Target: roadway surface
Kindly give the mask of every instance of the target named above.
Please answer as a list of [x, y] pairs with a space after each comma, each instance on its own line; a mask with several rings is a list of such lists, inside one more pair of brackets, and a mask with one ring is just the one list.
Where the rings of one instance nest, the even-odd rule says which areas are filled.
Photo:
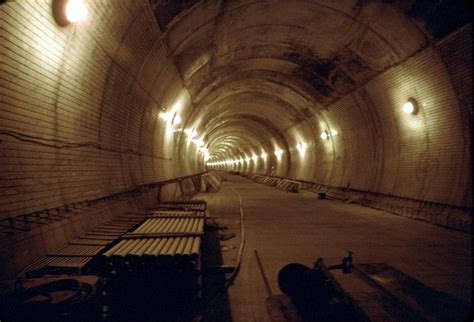
[[316, 194], [308, 192], [294, 193], [283, 192], [273, 187], [255, 183], [243, 177], [226, 175], [219, 192], [213, 193], [204, 193], [195, 197], [207, 200], [211, 216], [228, 227], [229, 231], [235, 232], [236, 237], [220, 243], [226, 249], [222, 253], [223, 265], [232, 265], [236, 262], [240, 231], [239, 193], [242, 200], [246, 241], [239, 274], [234, 284], [228, 289], [228, 299], [233, 321], [239, 322], [262, 321], [270, 321], [264, 301], [268, 295], [254, 252], [258, 251], [262, 264], [273, 294], [281, 293], [277, 283], [277, 274], [284, 265], [293, 262], [301, 263], [310, 266], [319, 257], [323, 257], [326, 264], [338, 264], [350, 249], [354, 254], [354, 263], [384, 263], [416, 279], [420, 282], [432, 288], [446, 293], [467, 304], [471, 301], [472, 288], [471, 284], [472, 272], [471, 235], [357, 205], [334, 200], [318, 200]]

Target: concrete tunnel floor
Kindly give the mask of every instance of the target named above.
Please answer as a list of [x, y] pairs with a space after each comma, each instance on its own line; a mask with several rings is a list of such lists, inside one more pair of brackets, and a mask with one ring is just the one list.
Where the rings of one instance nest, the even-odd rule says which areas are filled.
[[233, 285], [228, 289], [229, 303], [233, 321], [270, 321], [265, 304], [267, 294], [254, 252], [257, 250], [274, 295], [280, 293], [277, 281], [277, 273], [285, 265], [294, 261], [312, 267], [312, 263], [319, 257], [323, 257], [326, 265], [339, 264], [349, 249], [354, 253], [354, 264], [365, 263], [386, 263], [432, 288], [449, 294], [470, 306], [472, 290], [471, 282], [472, 274], [471, 235], [354, 204], [349, 204], [335, 200], [318, 200], [316, 194], [305, 191], [298, 193], [283, 192], [275, 188], [254, 182], [246, 178], [233, 175], [225, 175], [220, 191], [213, 193], [201, 193], [195, 197], [207, 200], [211, 217], [228, 226], [230, 230], [236, 233], [237, 237], [220, 243], [233, 250], [223, 253], [223, 265], [234, 265], [240, 240], [239, 235], [239, 200], [237, 192], [241, 195], [245, 217], [244, 222], [246, 243], [244, 248], [240, 271]]

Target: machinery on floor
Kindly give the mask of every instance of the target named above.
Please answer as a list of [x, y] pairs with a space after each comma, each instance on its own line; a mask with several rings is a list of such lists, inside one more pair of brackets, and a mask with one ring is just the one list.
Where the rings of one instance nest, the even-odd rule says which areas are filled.
[[2, 299], [1, 312], [6, 321], [94, 321], [161, 321], [190, 320], [198, 313], [201, 287], [201, 242], [207, 216], [207, 203], [202, 200], [174, 200], [165, 202], [152, 211], [137, 213], [128, 213], [96, 228], [70, 243], [65, 247], [27, 267], [19, 276], [14, 293]]

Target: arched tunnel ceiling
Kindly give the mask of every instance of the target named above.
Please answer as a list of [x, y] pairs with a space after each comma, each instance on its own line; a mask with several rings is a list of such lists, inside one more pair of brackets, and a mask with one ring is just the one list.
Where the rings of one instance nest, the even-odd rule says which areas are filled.
[[[231, 157], [229, 156], [253, 149], [257, 146], [263, 146], [273, 138], [279, 135], [277, 129], [272, 127], [272, 123], [257, 116], [241, 114], [241, 115], [227, 116], [213, 119], [209, 124], [210, 131], [208, 133], [208, 143], [211, 148], [209, 152], [212, 155], [216, 155], [220, 148], [227, 147], [229, 152], [226, 156]], [[221, 154], [221, 158], [225, 154]]]
[[[287, 129], [313, 116], [330, 104], [365, 84], [379, 74], [414, 54], [429, 44], [432, 35], [426, 14], [417, 1], [278, 1], [175, 1], [171, 2], [151, 0], [151, 4], [169, 50], [194, 107], [186, 124], [197, 124], [208, 134], [210, 151], [221, 151], [223, 146], [238, 146], [239, 151], [266, 144]], [[430, 7], [440, 11], [439, 5]]]

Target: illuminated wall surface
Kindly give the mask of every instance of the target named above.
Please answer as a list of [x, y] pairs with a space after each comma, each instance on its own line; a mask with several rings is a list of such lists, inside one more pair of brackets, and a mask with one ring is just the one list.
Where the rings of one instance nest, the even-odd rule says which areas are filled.
[[[448, 26], [437, 26], [436, 19], [425, 12], [449, 11], [444, 7], [421, 8], [414, 0], [398, 5], [373, 0], [360, 6], [358, 1], [173, 1], [168, 5], [164, 1], [122, 0], [84, 1], [88, 14], [83, 21], [60, 26], [52, 14], [53, 1], [34, 1], [18, 0], [0, 5], [0, 219], [128, 191], [142, 185], [198, 173], [213, 168], [271, 175], [313, 182], [330, 187], [339, 187], [462, 208], [472, 208], [470, 139], [471, 97], [471, 26], [461, 14]], [[402, 107], [411, 98], [418, 104], [416, 114], [406, 114]]]

